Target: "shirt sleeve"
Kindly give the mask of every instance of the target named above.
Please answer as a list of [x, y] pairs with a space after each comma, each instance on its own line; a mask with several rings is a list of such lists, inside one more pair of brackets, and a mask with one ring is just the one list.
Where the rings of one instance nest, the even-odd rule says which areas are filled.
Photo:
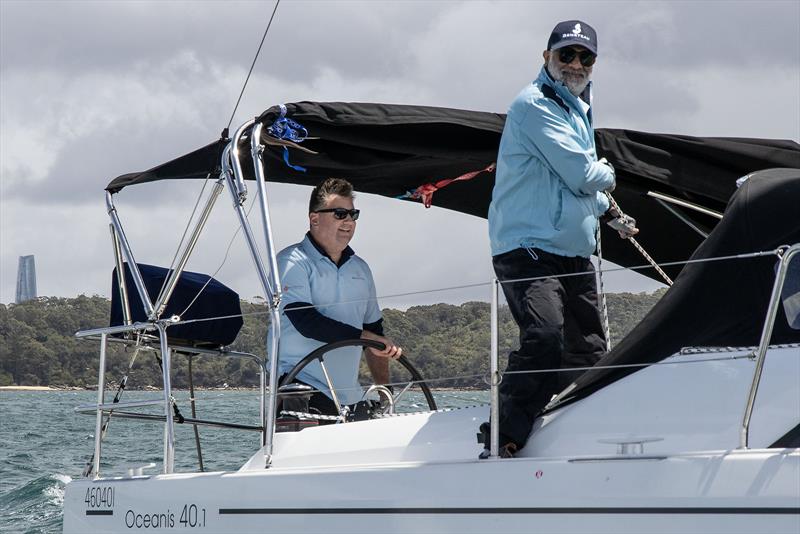
[[593, 153], [585, 148], [585, 143], [564, 116], [557, 104], [546, 99], [542, 99], [526, 106], [526, 111], [518, 125], [520, 139], [544, 157], [547, 163], [575, 195], [591, 195], [609, 188], [614, 182], [614, 173], [609, 167], [597, 161]]
[[384, 335], [383, 322], [383, 318], [371, 323], [366, 323], [363, 325], [363, 329], [371, 332], [378, 335], [382, 336]]

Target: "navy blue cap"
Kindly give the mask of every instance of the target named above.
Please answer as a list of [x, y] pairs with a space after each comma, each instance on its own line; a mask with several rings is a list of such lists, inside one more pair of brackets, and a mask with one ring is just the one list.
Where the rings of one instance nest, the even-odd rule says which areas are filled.
[[547, 50], [554, 50], [570, 45], [577, 45], [582, 46], [597, 55], [597, 36], [595, 31], [590, 25], [578, 20], [571, 20], [558, 23], [552, 31], [548, 43]]

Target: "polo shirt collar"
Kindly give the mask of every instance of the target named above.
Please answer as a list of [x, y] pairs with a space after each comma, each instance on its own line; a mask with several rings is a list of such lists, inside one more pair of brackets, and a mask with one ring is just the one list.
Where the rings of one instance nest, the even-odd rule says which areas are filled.
[[321, 245], [317, 243], [309, 232], [307, 232], [305, 238], [305, 239], [320, 256], [328, 259], [338, 267], [340, 267], [345, 264], [347, 260], [354, 255], [353, 249], [348, 245], [342, 252], [340, 260], [338, 264], [336, 264], [322, 247]]

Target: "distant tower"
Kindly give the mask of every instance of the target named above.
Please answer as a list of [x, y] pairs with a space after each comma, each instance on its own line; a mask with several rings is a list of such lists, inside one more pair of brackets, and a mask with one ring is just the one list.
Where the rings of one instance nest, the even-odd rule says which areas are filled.
[[19, 304], [23, 302], [37, 298], [36, 276], [34, 255], [19, 256], [19, 258], [16, 292], [16, 303]]

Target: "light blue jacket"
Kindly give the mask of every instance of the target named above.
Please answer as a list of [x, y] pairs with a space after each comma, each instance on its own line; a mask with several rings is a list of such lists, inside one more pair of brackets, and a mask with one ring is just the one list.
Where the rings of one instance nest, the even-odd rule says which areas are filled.
[[555, 82], [543, 67], [537, 79], [521, 91], [510, 106], [500, 144], [495, 183], [488, 216], [492, 256], [523, 247], [536, 247], [551, 253], [571, 257], [589, 257], [595, 250], [598, 219], [609, 207], [607, 197], [601, 192], [613, 185], [616, 177], [610, 167], [597, 161], [593, 128], [588, 114], [590, 106], [572, 94], [561, 82]]

